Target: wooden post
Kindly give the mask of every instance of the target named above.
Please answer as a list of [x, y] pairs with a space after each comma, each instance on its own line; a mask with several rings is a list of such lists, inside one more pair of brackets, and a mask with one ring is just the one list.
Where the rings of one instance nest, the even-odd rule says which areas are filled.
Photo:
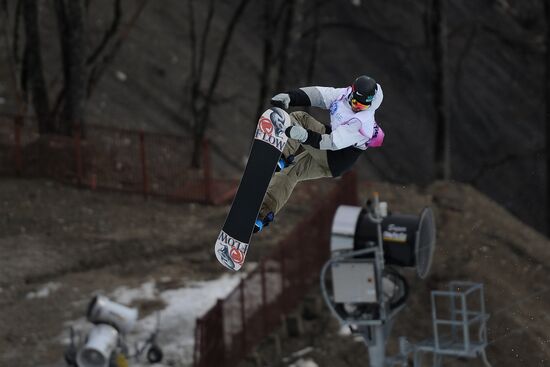
[[280, 264], [281, 286], [281, 315], [284, 315], [286, 310], [285, 293], [285, 262], [284, 243], [285, 245], [284, 239], [283, 241], [280, 245]]
[[200, 358], [200, 349], [202, 345], [201, 340], [201, 336], [203, 333], [201, 329], [202, 325], [202, 321], [201, 317], [196, 319], [195, 332], [195, 341], [194, 345], [193, 362], [193, 367], [198, 367], [201, 365], [199, 364]]
[[264, 336], [268, 335], [268, 313], [267, 304], [266, 281], [266, 268], [265, 261], [261, 260], [260, 264], [261, 278], [261, 287], [262, 307], [263, 329]]
[[224, 300], [222, 299], [218, 299], [216, 304], [218, 316], [218, 320], [220, 324], [220, 329], [221, 347], [219, 359], [221, 362], [222, 360], [225, 365], [226, 357], [226, 347], [225, 343], [224, 326], [224, 317], [223, 306]]
[[144, 131], [141, 130], [139, 133], [140, 145], [140, 155], [142, 171], [142, 175], [143, 195], [146, 197], [148, 193], [148, 178], [146, 162], [146, 151], [145, 153]]
[[[304, 288], [305, 283], [305, 278], [308, 274], [309, 266], [308, 268], [309, 257], [305, 256], [304, 246], [299, 246], [298, 250], [300, 254], [298, 254], [300, 261], [299, 259], [300, 266], [298, 266], [299, 270], [298, 269], [299, 277], [299, 283], [300, 288]], [[300, 232], [300, 237], [304, 237], [304, 232]], [[302, 242], [304, 240], [308, 241], [308, 239], [301, 238]]]
[[208, 203], [212, 203], [213, 198], [212, 195], [212, 182], [211, 169], [212, 169], [211, 165], [210, 156], [209, 143], [207, 139], [204, 139], [202, 145], [203, 143], [203, 167], [204, 193], [204, 200]]
[[22, 161], [21, 138], [21, 127], [23, 124], [22, 117], [18, 115], [15, 119], [14, 126], [15, 152], [15, 169], [17, 176], [21, 175], [22, 171]]
[[80, 129], [78, 123], [74, 131], [74, 137], [75, 159], [75, 165], [77, 182], [77, 186], [81, 187], [80, 186], [83, 181], [83, 168], [82, 164], [81, 143], [81, 134]]
[[244, 357], [246, 350], [246, 322], [245, 301], [244, 286], [245, 278], [242, 278], [239, 286], [240, 290], [241, 315], [242, 335], [242, 343], [241, 352], [243, 357]]

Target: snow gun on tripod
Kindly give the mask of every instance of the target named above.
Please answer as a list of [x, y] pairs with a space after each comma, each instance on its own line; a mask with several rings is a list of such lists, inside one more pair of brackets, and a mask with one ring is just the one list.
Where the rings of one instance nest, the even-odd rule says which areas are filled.
[[331, 257], [322, 268], [320, 279], [323, 297], [332, 314], [344, 325], [349, 327], [352, 332], [362, 335], [369, 350], [370, 367], [384, 367], [386, 362], [385, 347], [396, 315], [405, 305], [409, 290], [405, 279], [395, 268], [414, 268], [421, 279], [425, 278], [430, 270], [436, 237], [435, 221], [431, 208], [424, 208], [419, 215], [395, 214], [388, 213], [387, 202], [380, 202], [376, 193], [373, 201], [367, 201], [365, 207], [359, 207], [342, 205], [337, 210], [333, 220], [331, 238]]

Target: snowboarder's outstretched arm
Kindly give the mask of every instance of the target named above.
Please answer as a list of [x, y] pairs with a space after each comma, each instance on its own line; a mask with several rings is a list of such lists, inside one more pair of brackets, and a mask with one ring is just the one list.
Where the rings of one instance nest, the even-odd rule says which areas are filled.
[[341, 93], [341, 88], [321, 87], [314, 86], [310, 87], [304, 87], [275, 95], [271, 100], [271, 104], [274, 106], [287, 109], [291, 106], [311, 106], [325, 109], [329, 109], [333, 101], [336, 100]]

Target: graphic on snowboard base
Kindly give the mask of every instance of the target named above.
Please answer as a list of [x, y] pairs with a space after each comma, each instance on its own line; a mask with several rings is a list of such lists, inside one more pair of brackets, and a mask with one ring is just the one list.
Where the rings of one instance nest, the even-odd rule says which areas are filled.
[[288, 139], [284, 133], [285, 129], [291, 125], [290, 115], [285, 111], [276, 107], [272, 107], [264, 112], [259, 119], [253, 143], [247, 164], [229, 213], [215, 244], [215, 254], [219, 262], [229, 269], [237, 271], [242, 267], [249, 247], [250, 240], [258, 214], [270, 181]]
[[242, 265], [244, 261], [249, 245], [245, 243], [241, 243], [230, 236], [222, 230], [219, 235], [215, 247], [216, 255], [219, 261], [225, 266], [230, 269], [234, 270], [238, 270]]

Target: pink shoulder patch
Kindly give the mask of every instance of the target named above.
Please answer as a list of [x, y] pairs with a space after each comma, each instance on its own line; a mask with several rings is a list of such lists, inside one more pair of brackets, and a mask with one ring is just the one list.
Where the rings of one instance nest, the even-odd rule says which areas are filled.
[[375, 125], [375, 132], [368, 145], [370, 147], [378, 147], [382, 146], [385, 134], [384, 133], [382, 129], [377, 125]]

